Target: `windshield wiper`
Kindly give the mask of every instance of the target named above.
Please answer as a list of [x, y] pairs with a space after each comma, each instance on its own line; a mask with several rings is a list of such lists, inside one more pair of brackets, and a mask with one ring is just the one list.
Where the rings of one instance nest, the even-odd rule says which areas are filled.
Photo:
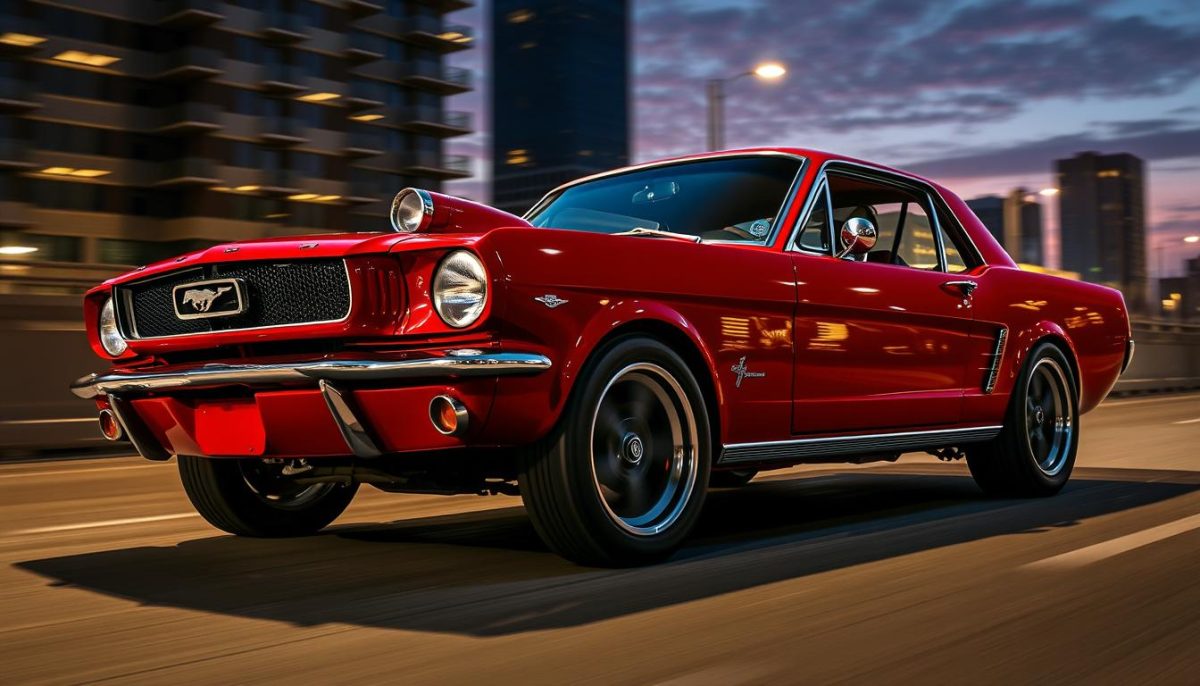
[[680, 239], [690, 242], [697, 243], [701, 242], [701, 237], [697, 235], [691, 235], [656, 229], [652, 229], [640, 227], [636, 227], [628, 231], [615, 233], [610, 235], [623, 236], [645, 236]]

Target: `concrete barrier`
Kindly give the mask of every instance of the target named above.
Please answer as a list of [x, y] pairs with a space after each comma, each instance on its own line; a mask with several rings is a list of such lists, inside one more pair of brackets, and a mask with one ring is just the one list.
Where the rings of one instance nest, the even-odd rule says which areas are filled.
[[[44, 450], [101, 448], [109, 444], [100, 436], [92, 403], [76, 398], [66, 389], [70, 381], [104, 366], [87, 345], [82, 321], [80, 296], [16, 295], [0, 294], [0, 454], [21, 455]], [[1200, 324], [1184, 324], [1150, 320], [1133, 322], [1137, 351], [1132, 364], [1113, 392], [1124, 394], [1200, 389]]]
[[1188, 324], [1158, 320], [1135, 320], [1132, 324], [1133, 337], [1136, 343], [1136, 352], [1130, 367], [1117, 383], [1113, 392], [1119, 394], [1188, 390], [1200, 388], [1200, 324]]

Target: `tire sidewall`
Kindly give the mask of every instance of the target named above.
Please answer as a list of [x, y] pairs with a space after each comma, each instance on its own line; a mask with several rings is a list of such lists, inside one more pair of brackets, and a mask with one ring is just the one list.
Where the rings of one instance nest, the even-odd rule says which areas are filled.
[[[1032, 349], [1015, 389], [1010, 420], [1014, 431], [1020, 433], [1013, 438], [1019, 450], [1020, 464], [1042, 491], [1055, 492], [1061, 489], [1069, 479], [1075, 463], [1080, 433], [1079, 418], [1079, 392], [1073, 369], [1064, 353], [1053, 343], [1043, 343]], [[1072, 419], [1070, 438], [1064, 465], [1054, 476], [1047, 475], [1039, 466], [1026, 437], [1026, 397], [1034, 369], [1038, 362], [1046, 358], [1052, 359], [1060, 368], [1066, 380], [1068, 388], [1066, 400], [1069, 406]]]
[[[578, 500], [576, 509], [603, 549], [627, 550], [639, 557], [652, 557], [672, 552], [693, 528], [704, 501], [711, 467], [712, 441], [707, 408], [700, 386], [685, 361], [664, 345], [652, 339], [640, 337], [629, 337], [613, 341], [585, 371], [565, 422], [563, 434], [566, 478]], [[679, 517], [668, 529], [653, 535], [637, 535], [624, 530], [609, 517], [595, 482], [592, 461], [592, 418], [604, 391], [614, 376], [627, 366], [636, 363], [653, 363], [663, 368], [678, 382], [690, 404], [695, 419], [698, 441], [694, 453], [695, 480], [689, 499]]]

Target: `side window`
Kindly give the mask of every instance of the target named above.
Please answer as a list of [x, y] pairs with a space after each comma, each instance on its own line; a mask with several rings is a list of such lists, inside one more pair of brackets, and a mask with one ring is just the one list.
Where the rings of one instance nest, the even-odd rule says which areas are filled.
[[818, 196], [796, 240], [796, 244], [806, 250], [817, 252], [829, 252], [829, 213], [828, 196], [824, 182], [818, 190]]
[[[877, 227], [878, 237], [874, 248], [857, 260], [926, 270], [940, 270], [938, 243], [927, 194], [904, 184], [891, 182], [853, 173], [844, 174], [829, 173], [828, 180], [832, 200], [835, 235], [843, 223], [854, 217], [866, 218]], [[961, 255], [956, 255], [958, 266], [965, 268]]]
[[961, 273], [967, 271], [972, 267], [965, 256], [973, 253], [963, 244], [963, 239], [960, 234], [961, 229], [955, 230], [951, 228], [950, 220], [943, 209], [938, 209], [938, 221], [940, 226], [941, 240], [945, 256], [947, 273]]
[[918, 202], [909, 202], [898, 243], [893, 249], [899, 263], [916, 269], [935, 270], [939, 269], [937, 246], [929, 217], [924, 208]]

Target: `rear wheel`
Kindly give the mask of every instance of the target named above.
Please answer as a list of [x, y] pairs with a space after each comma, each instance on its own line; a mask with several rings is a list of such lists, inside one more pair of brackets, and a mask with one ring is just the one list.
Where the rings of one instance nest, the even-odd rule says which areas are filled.
[[678, 547], [694, 525], [703, 502], [711, 458], [711, 440], [705, 404], [698, 384], [685, 362], [665, 345], [647, 338], [633, 337], [615, 341], [589, 366], [579, 381], [557, 430], [521, 457], [519, 480], [522, 496], [535, 528], [553, 550], [577, 563], [609, 566], [645, 563], [663, 559]]
[[1054, 495], [1066, 484], [1074, 465], [1078, 443], [1078, 389], [1070, 364], [1060, 349], [1051, 343], [1043, 343], [1032, 351], [1013, 391], [1003, 429], [997, 439], [967, 449], [968, 466], [978, 485], [989, 495], [1004, 497], [1031, 497]]
[[354, 497], [358, 485], [326, 483], [303, 485], [295, 483], [282, 472], [288, 463], [269, 463], [260, 459], [214, 459], [180, 456], [178, 460], [181, 478], [185, 491], [197, 511], [213, 526], [236, 535], [260, 537], [280, 537], [308, 535], [316, 532], [328, 525], [342, 513]]

